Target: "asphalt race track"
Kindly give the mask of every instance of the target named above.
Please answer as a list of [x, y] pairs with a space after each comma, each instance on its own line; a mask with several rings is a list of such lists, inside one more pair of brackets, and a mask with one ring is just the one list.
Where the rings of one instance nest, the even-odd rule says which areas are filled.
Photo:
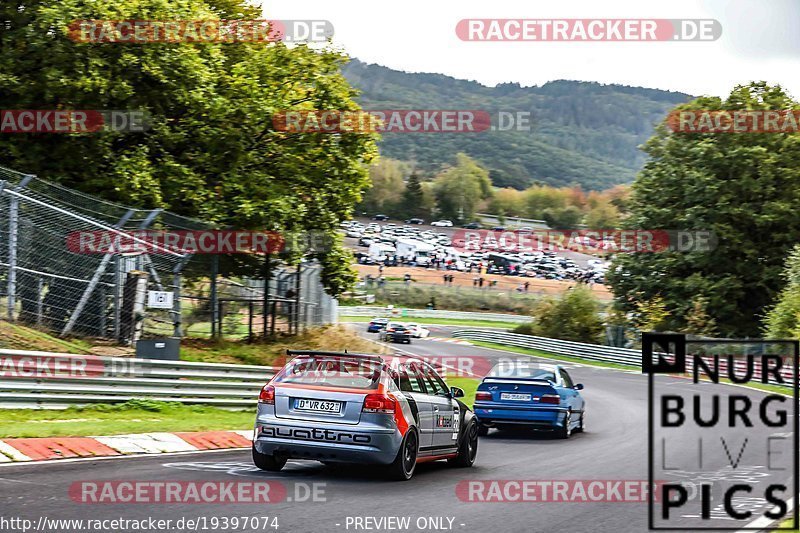
[[[0, 505], [4, 515], [32, 519], [35, 525], [43, 514], [49, 519], [124, 518], [132, 519], [198, 517], [277, 517], [279, 532], [389, 531], [550, 532], [647, 532], [647, 504], [627, 502], [520, 502], [506, 503], [461, 501], [455, 492], [458, 483], [467, 480], [647, 480], [647, 379], [638, 373], [566, 364], [574, 380], [585, 385], [589, 430], [566, 441], [553, 439], [545, 433], [491, 431], [489, 436], [481, 438], [476, 465], [470, 469], [454, 469], [443, 463], [421, 464], [411, 482], [387, 482], [369, 468], [329, 467], [313, 462], [291, 461], [281, 474], [260, 472], [251, 465], [249, 451], [207, 452], [117, 459], [0, 466]], [[236, 481], [279, 480], [292, 500], [271, 504], [78, 504], [67, 495], [72, 483], [85, 480]], [[420, 355], [477, 356], [495, 360], [510, 354], [435, 339], [417, 340], [401, 349]], [[408, 528], [363, 521], [356, 522], [354, 517], [411, 517]], [[723, 453], [709, 453], [705, 469], [716, 468], [724, 474], [728, 461]], [[687, 436], [684, 449], [672, 449], [675, 456], [696, 454], [696, 439]], [[690, 381], [675, 380], [668, 386], [689, 393], [693, 387]], [[308, 502], [307, 490], [314, 484], [325, 493]], [[763, 457], [762, 443], [755, 443], [745, 453]], [[739, 388], [757, 403], [763, 393]], [[239, 528], [235, 531], [277, 531], [260, 526]], [[723, 518], [712, 521], [714, 526], [731, 527]], [[764, 474], [757, 478], [757, 487], [772, 477]], [[198, 531], [223, 531], [208, 524]], [[696, 524], [690, 516], [682, 519], [686, 525]], [[68, 528], [51, 528], [44, 531], [74, 531]], [[439, 328], [433, 333], [446, 335], [448, 328]], [[755, 509], [754, 520], [764, 511]]]

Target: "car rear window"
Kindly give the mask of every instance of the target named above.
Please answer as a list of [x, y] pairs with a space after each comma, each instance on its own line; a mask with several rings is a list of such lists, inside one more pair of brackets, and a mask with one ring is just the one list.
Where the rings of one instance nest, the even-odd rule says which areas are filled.
[[377, 389], [383, 369], [383, 362], [367, 359], [328, 357], [316, 357], [314, 358], [299, 358], [288, 363], [272, 383], [297, 384], [334, 387], [342, 387], [369, 390]]
[[522, 365], [508, 365], [500, 364], [493, 368], [488, 375], [488, 377], [514, 378], [527, 379], [538, 379], [556, 382], [556, 378], [554, 372], [549, 369], [545, 369]]

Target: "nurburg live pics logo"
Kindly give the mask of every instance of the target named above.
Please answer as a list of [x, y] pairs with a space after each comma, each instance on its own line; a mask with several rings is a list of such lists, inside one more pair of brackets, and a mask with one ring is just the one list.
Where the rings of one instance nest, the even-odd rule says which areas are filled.
[[648, 499], [648, 524], [650, 530], [720, 530], [729, 531], [794, 530], [799, 526], [796, 513], [791, 525], [777, 527], [789, 518], [792, 507], [798, 510], [798, 356], [800, 343], [796, 340], [735, 339], [687, 340], [683, 334], [642, 333], [642, 370], [648, 377], [648, 481], [652, 485], [655, 479], [665, 480]]

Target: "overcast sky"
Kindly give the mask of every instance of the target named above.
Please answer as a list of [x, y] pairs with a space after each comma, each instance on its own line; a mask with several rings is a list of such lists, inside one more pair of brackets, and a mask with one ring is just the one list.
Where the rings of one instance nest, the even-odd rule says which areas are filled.
[[[524, 86], [539, 85], [551, 80], [564, 79], [615, 83], [680, 91], [692, 94], [727, 95], [734, 85], [756, 79], [783, 85], [797, 99], [800, 94], [800, 0], [562, 0], [551, 2], [540, 0], [406, 0], [391, 2], [360, 0], [264, 0], [265, 19], [325, 19], [331, 21], [335, 30], [334, 42], [347, 53], [364, 61], [411, 72], [433, 72], [476, 81], [490, 86], [504, 82], [518, 82]], [[562, 42], [463, 42], [456, 37], [455, 28], [458, 21], [467, 18], [666, 18], [670, 19], [715, 18], [722, 24], [722, 38], [712, 42]]]

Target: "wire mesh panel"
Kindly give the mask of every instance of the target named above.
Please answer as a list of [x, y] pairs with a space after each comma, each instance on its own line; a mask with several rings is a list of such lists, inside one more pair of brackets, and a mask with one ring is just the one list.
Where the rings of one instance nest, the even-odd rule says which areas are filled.
[[181, 249], [149, 245], [143, 250], [126, 250], [103, 245], [83, 246], [98, 236], [131, 235], [140, 230], [182, 232], [212, 229], [207, 223], [164, 211], [133, 209], [30, 176], [0, 167], [0, 316], [62, 335], [81, 335], [114, 339], [129, 343], [121, 326], [122, 291], [130, 272], [147, 278], [147, 290], [170, 294], [171, 305], [150, 307], [133, 314], [133, 320], [140, 321], [143, 337], [156, 337], [190, 335], [238, 339], [282, 332], [296, 332], [303, 326], [326, 323], [335, 320], [334, 301], [321, 289], [318, 265], [304, 264], [298, 277], [295, 271], [276, 265], [269, 274], [270, 282], [266, 296], [264, 292], [264, 256], [193, 255]]

